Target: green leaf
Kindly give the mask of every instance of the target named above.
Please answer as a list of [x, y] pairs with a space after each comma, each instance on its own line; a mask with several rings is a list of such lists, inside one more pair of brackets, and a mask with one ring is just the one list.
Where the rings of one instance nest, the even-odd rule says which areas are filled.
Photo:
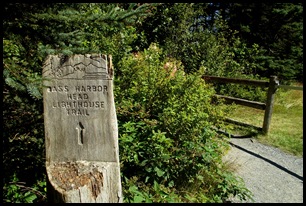
[[141, 162], [140, 165], [141, 166], [145, 166], [148, 161], [149, 160], [145, 160]]
[[150, 177], [148, 175], [145, 179], [145, 183], [147, 183]]
[[174, 180], [170, 181], [168, 185], [169, 187], [173, 187], [174, 185], [174, 181], [172, 181]]
[[130, 186], [129, 189], [130, 192], [133, 193], [137, 192], [138, 190], [137, 186], [133, 185], [134, 186]]
[[19, 188], [15, 185], [10, 185], [10, 189], [13, 191], [15, 191]]
[[33, 97], [33, 98], [38, 100], [41, 99], [42, 99], [42, 95], [37, 87], [38, 86], [36, 86], [33, 84], [28, 84], [27, 87], [27, 89], [31, 97]]
[[198, 175], [196, 176], [198, 180], [203, 181], [204, 179], [205, 178], [201, 175]]
[[158, 183], [154, 180], [154, 186], [153, 186], [155, 191], [159, 191], [160, 189], [160, 187]]
[[159, 177], [163, 176], [165, 172], [160, 169], [157, 167], [155, 167], [154, 171], [156, 172], [158, 177]]
[[141, 196], [138, 195], [134, 196], [134, 198], [133, 202], [136, 203], [140, 203], [145, 199]]
[[26, 203], [33, 203], [34, 200], [38, 198], [37, 197], [35, 194], [28, 192], [26, 193], [25, 194], [25, 199]]

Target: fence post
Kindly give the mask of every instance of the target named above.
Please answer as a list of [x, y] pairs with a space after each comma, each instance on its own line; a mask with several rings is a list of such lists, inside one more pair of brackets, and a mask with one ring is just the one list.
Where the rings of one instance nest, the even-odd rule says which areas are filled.
[[274, 96], [277, 89], [278, 84], [279, 86], [279, 80], [278, 82], [277, 76], [271, 76], [269, 82], [269, 86], [267, 94], [266, 106], [264, 118], [263, 127], [263, 133], [266, 134], [268, 133], [271, 120], [272, 113], [274, 100]]

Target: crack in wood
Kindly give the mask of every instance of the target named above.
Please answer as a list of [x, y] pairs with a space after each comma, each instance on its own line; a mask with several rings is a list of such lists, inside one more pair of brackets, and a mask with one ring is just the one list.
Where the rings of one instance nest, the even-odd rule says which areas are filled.
[[92, 171], [94, 172], [91, 177], [90, 180], [91, 178], [91, 191], [94, 198], [96, 199], [99, 194], [101, 193], [101, 189], [103, 186], [103, 177], [102, 173], [100, 173], [95, 169]]

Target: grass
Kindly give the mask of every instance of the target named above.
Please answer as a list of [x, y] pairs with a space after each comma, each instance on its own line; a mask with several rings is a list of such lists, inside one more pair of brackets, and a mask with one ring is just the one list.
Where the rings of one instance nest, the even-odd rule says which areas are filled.
[[[276, 147], [287, 153], [300, 157], [303, 156], [303, 91], [299, 90], [287, 90], [281, 88], [277, 90], [274, 101], [274, 104], [271, 122], [269, 129], [269, 133], [266, 135], [259, 133], [256, 136], [259, 142]], [[264, 111], [248, 107], [237, 105], [236, 104], [228, 115], [228, 117], [239, 121], [253, 125], [258, 127], [262, 127], [264, 115]], [[250, 128], [245, 128], [237, 126], [231, 126], [230, 132], [234, 134], [245, 134], [251, 132], [255, 132]], [[303, 86], [301, 85], [295, 85], [298, 86]]]

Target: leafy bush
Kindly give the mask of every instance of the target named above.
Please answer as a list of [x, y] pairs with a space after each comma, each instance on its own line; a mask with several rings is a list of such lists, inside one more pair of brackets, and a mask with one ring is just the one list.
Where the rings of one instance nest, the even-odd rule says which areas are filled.
[[[123, 55], [131, 50], [131, 41], [136, 37], [134, 23], [149, 15], [147, 11], [149, 4], [138, 5], [134, 3], [128, 4], [128, 8], [124, 9], [118, 4], [52, 4], [48, 3], [40, 4], [8, 3], [4, 5], [3, 38], [3, 109], [3, 151], [4, 202], [37, 202], [41, 200], [36, 193], [37, 197], [25, 195], [23, 189], [28, 187], [28, 192], [35, 187], [37, 180], [45, 181], [45, 155], [42, 94], [42, 69], [43, 61], [47, 54], [63, 54], [68, 55], [74, 53], [98, 53], [113, 54], [114, 65]], [[23, 183], [21, 189], [19, 181]], [[14, 179], [19, 179], [17, 183]]]
[[[137, 56], [129, 55], [119, 63], [121, 75], [115, 79], [115, 97], [119, 127], [120, 158], [122, 166], [122, 172], [125, 180], [124, 191], [125, 200], [129, 202], [142, 201], [166, 202], [171, 200], [175, 201], [179, 193], [182, 202], [185, 186], [192, 182], [201, 181], [207, 183], [206, 187], [217, 187], [220, 178], [216, 171], [221, 172], [220, 166], [224, 141], [219, 140], [211, 126], [218, 126], [223, 110], [221, 106], [217, 107], [211, 104], [211, 98], [215, 91], [201, 79], [201, 72], [186, 75], [178, 62], [177, 71], [171, 76], [174, 68], [165, 69], [164, 65], [171, 60], [163, 57], [163, 52], [154, 44], [146, 50], [137, 54]], [[213, 190], [207, 190], [203, 198], [207, 201], [214, 201], [210, 196]], [[204, 180], [200, 174], [208, 170], [210, 177]], [[229, 194], [217, 192], [222, 200]], [[127, 184], [136, 178], [137, 186]], [[162, 193], [166, 197], [158, 196], [162, 199], [153, 198]], [[148, 184], [156, 188], [150, 190]], [[156, 187], [163, 188], [162, 192]]]
[[38, 180], [35, 184], [30, 187], [27, 186], [25, 182], [20, 182], [16, 174], [13, 174], [12, 181], [9, 182], [4, 184], [3, 191], [3, 202], [8, 203], [27, 203], [42, 202], [46, 200], [46, 181], [42, 180]]
[[4, 90], [3, 107], [5, 108], [3, 112], [3, 120], [6, 124], [3, 124], [3, 178], [3, 201], [12, 203], [19, 202], [41, 202], [46, 200], [44, 188], [42, 184], [46, 184], [45, 169], [45, 150], [43, 125], [42, 102], [38, 102], [25, 94], [21, 91], [17, 91], [4, 84]]
[[[221, 16], [219, 12], [214, 13], [212, 19], [202, 17], [209, 16], [211, 3], [186, 4], [176, 3], [172, 4], [159, 4], [153, 15], [145, 19], [142, 24], [137, 27], [138, 31], [143, 35], [138, 35], [137, 46], [148, 48], [150, 42], [158, 42], [168, 55], [181, 61], [184, 67], [185, 73], [190, 73], [201, 70], [203, 75], [209, 75], [225, 77], [255, 79], [259, 79], [258, 70], [258, 65], [256, 57], [262, 52], [258, 44], [253, 44], [249, 46], [239, 37], [239, 32], [229, 27], [227, 21]], [[216, 84], [215, 89], [217, 93], [257, 101], [264, 101], [265, 97], [265, 92], [260, 88], [237, 85], [222, 84], [220, 86]]]
[[[213, 39], [215, 44], [210, 50], [211, 55], [208, 58], [204, 57], [205, 60], [202, 65], [205, 67], [205, 75], [219, 76], [222, 77], [246, 79], [257, 80], [261, 80], [270, 81], [266, 78], [261, 78], [257, 73], [257, 66], [255, 57], [260, 53], [259, 45], [253, 43], [252, 47], [247, 47], [247, 45], [237, 36], [238, 32], [236, 31], [231, 31], [225, 21], [221, 19], [217, 19], [216, 26], [225, 31], [217, 33]], [[265, 102], [267, 89], [259, 87], [246, 85], [236, 84], [228, 84], [218, 82], [213, 84], [215, 89], [218, 94], [251, 100]]]

